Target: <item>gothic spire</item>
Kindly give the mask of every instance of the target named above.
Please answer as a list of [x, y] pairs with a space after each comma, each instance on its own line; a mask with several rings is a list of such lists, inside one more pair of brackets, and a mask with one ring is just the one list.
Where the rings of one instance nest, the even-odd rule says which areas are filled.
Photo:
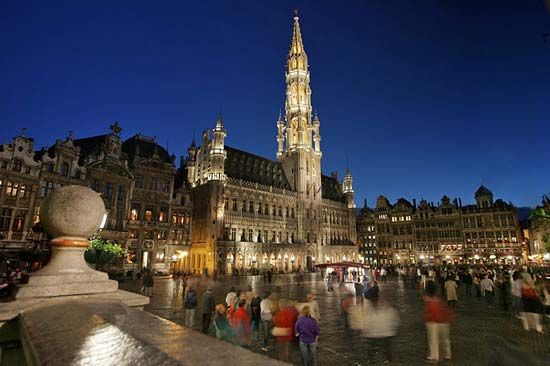
[[299, 21], [298, 12], [299, 11], [295, 10], [294, 15], [294, 20], [293, 33], [291, 45], [289, 52], [289, 59], [293, 56], [297, 56], [306, 55], [303, 44], [302, 38]]

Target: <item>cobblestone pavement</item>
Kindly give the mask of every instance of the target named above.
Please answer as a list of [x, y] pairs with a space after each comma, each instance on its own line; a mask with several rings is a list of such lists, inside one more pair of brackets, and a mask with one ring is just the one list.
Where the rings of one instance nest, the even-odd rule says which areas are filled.
[[[466, 296], [463, 288], [459, 288], [459, 298], [451, 331], [453, 365], [550, 365], [550, 326], [548, 318], [544, 319], [545, 334], [541, 335], [534, 332], [527, 332], [522, 329], [520, 320], [511, 314], [500, 311], [498, 307], [497, 295], [494, 308], [488, 308], [481, 298]], [[308, 292], [314, 293], [318, 300], [321, 312], [320, 326], [321, 330], [318, 347], [318, 365], [382, 365], [382, 360], [375, 357], [367, 360], [364, 341], [346, 333], [339, 306], [342, 291], [327, 292], [325, 282], [317, 274], [308, 274], [302, 286], [295, 284], [290, 275], [275, 276], [272, 284], [266, 286], [260, 276], [243, 277], [237, 282], [229, 279], [214, 283], [214, 292], [216, 302], [223, 302], [228, 289], [233, 286], [244, 290], [249, 283], [262, 295], [265, 290], [276, 291], [276, 282], [280, 287], [280, 297], [296, 299], [302, 302]], [[390, 278], [386, 284], [380, 284], [381, 299], [389, 303], [399, 311], [401, 323], [398, 334], [394, 339], [393, 348], [394, 359], [391, 365], [424, 365], [427, 352], [426, 332], [423, 320], [423, 305], [421, 295], [417, 290], [407, 287], [399, 280]], [[183, 325], [183, 316], [181, 292], [174, 297], [173, 280], [166, 278], [155, 278], [154, 294], [149, 305], [144, 309], [165, 318]], [[119, 284], [122, 289], [138, 292], [141, 285], [136, 281], [129, 281]], [[291, 362], [296, 365], [300, 365], [300, 355], [297, 345], [291, 345]], [[200, 310], [196, 310], [195, 329], [200, 330]], [[256, 341], [251, 347], [252, 351], [261, 352], [260, 343]], [[273, 349], [266, 353], [272, 357], [277, 358], [277, 351]], [[207, 283], [203, 281], [199, 287], [199, 295], [203, 290]]]

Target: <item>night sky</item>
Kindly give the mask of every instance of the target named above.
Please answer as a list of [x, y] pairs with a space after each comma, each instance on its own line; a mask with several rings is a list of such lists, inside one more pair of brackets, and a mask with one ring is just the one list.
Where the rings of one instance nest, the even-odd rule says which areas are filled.
[[292, 9], [299, 8], [303, 37], [310, 64], [314, 107], [320, 115], [324, 174], [337, 170], [344, 175], [347, 157], [354, 177], [357, 205], [362, 206], [365, 196], [371, 206], [379, 194], [385, 194], [393, 202], [401, 196], [437, 202], [444, 193], [470, 203], [481, 181], [498, 196], [519, 206], [539, 204], [541, 194], [550, 192], [550, 35], [546, 43], [543, 34], [550, 31], [550, 15], [544, 0], [489, 1], [411, 0], [329, 1], [251, 1], [247, 2], [177, 1], [11, 1], [0, 4], [0, 142], [9, 142], [24, 126], [36, 142], [36, 148], [52, 144], [72, 129], [78, 138], [106, 133], [112, 121], [121, 121], [124, 139], [138, 132], [154, 137], [176, 155], [184, 155], [194, 133], [214, 127], [216, 116], [221, 110], [228, 133], [226, 144], [274, 159], [276, 150], [276, 119], [280, 108], [284, 108], [284, 68], [291, 37]]

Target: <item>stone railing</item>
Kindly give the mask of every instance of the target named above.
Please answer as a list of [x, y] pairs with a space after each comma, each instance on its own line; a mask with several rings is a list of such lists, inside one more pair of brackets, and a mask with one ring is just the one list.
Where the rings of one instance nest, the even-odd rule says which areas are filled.
[[108, 279], [107, 274], [93, 270], [85, 262], [83, 254], [89, 244], [87, 238], [97, 232], [105, 212], [103, 201], [96, 192], [81, 186], [66, 186], [52, 191], [41, 204], [41, 221], [47, 233], [51, 236], [52, 258], [44, 268], [31, 274], [28, 284], [20, 286], [13, 301], [0, 304], [0, 340], [9, 341], [10, 349], [3, 350], [4, 342], [0, 342], [0, 364], [35, 365], [199, 365], [285, 365], [280, 362], [204, 335], [140, 310], [149, 301], [147, 297], [119, 290], [117, 282]]

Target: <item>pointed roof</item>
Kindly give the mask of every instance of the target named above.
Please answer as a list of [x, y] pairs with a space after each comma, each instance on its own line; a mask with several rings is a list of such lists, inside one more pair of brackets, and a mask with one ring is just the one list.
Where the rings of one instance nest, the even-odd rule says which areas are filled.
[[223, 128], [223, 120], [221, 112], [218, 115], [218, 117], [216, 123], [216, 128], [219, 129]]
[[481, 185], [475, 193], [475, 197], [481, 196], [490, 195], [492, 196], [493, 194], [489, 189], [482, 184]]
[[289, 57], [301, 55], [306, 55], [305, 50], [303, 44], [302, 38], [299, 21], [298, 12], [299, 11], [295, 10], [293, 30], [291, 45], [289, 52]]

